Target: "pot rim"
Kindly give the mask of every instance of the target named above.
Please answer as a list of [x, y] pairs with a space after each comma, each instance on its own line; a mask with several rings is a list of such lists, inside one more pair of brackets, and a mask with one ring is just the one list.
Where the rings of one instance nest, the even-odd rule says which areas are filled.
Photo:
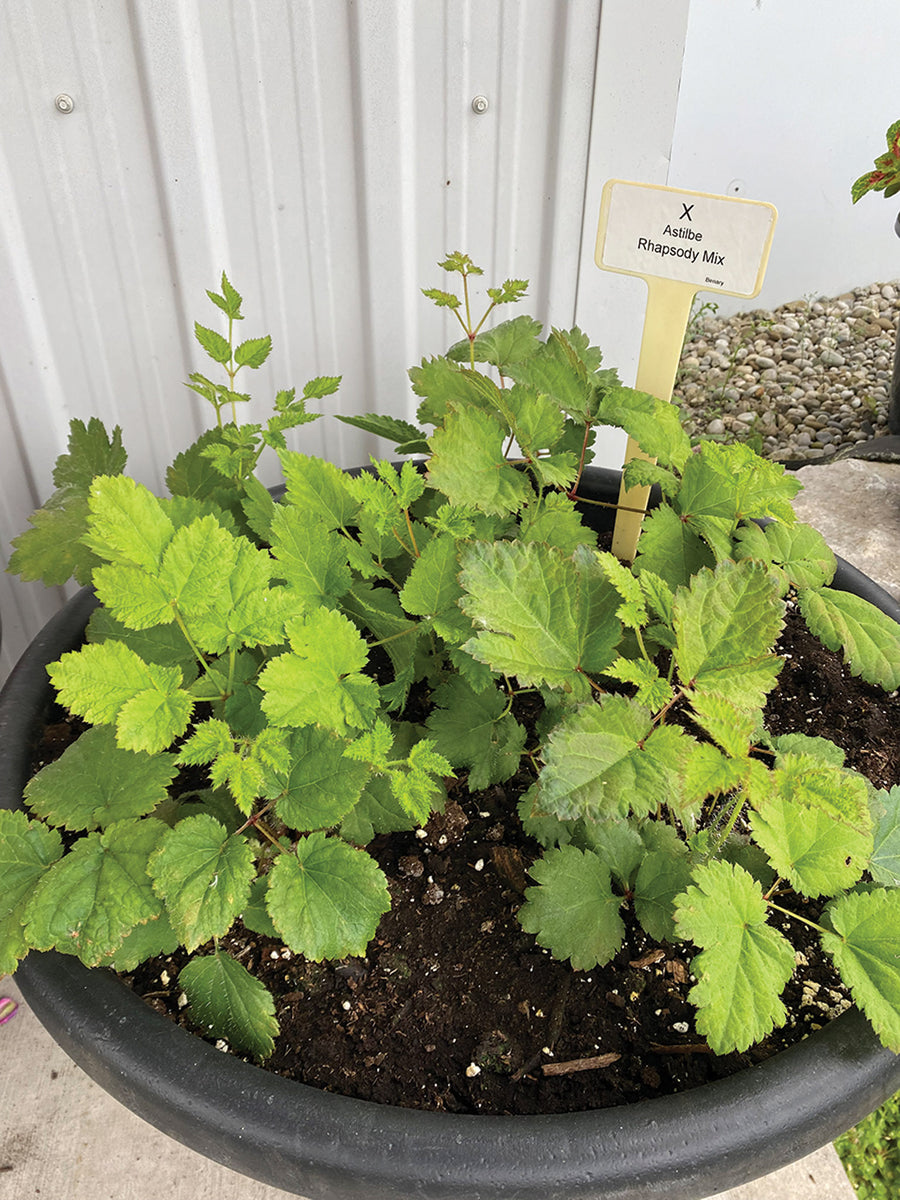
[[[405, 1200], [409, 1197], [538, 1200], [568, 1197], [632, 1200], [653, 1195], [692, 1200], [768, 1173], [830, 1142], [900, 1087], [900, 1057], [882, 1047], [864, 1016], [852, 1008], [817, 1033], [755, 1066], [688, 1092], [609, 1109], [541, 1116], [490, 1116], [441, 1113], [387, 1106], [321, 1091], [277, 1075], [218, 1050], [151, 1009], [109, 970], [87, 968], [72, 955], [30, 952], [15, 974], [24, 996], [55, 1040], [95, 1081], [151, 1124], [218, 1162], [274, 1186], [322, 1200]], [[97, 599], [86, 587], [51, 619], [25, 652], [0, 694], [0, 807], [19, 807], [30, 756], [22, 750], [34, 743], [53, 690], [43, 668], [77, 643]], [[900, 621], [900, 606], [875, 583], [840, 559], [835, 584], [863, 594]]]

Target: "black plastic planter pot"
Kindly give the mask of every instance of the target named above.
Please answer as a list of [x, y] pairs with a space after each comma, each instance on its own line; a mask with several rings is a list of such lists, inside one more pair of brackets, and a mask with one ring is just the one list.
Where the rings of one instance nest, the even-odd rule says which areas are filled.
[[[500, 1200], [558, 1200], [580, 1198], [697, 1200], [777, 1169], [834, 1139], [900, 1087], [900, 1058], [882, 1048], [865, 1019], [853, 1009], [798, 1045], [734, 1076], [680, 1095], [602, 1111], [543, 1117], [460, 1116], [387, 1107], [325, 1093], [275, 1076], [219, 1051], [158, 1015], [107, 970], [86, 968], [72, 956], [31, 953], [15, 975], [29, 1004], [57, 1042], [95, 1081], [148, 1122], [212, 1159], [271, 1185], [316, 1200]], [[0, 807], [19, 807], [33, 746], [52, 693], [43, 667], [78, 644], [95, 601], [87, 588], [50, 621], [25, 654], [0, 695]], [[835, 585], [862, 594], [900, 621], [900, 608], [882, 589], [841, 561]], [[598, 499], [614, 499], [619, 473], [592, 472], [584, 490]]]

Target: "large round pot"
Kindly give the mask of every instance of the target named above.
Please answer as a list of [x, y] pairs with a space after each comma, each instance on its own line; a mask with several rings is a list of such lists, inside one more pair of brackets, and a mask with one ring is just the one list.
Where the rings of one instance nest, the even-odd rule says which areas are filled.
[[[157, 1128], [224, 1165], [286, 1191], [319, 1200], [451, 1200], [597, 1198], [695, 1200], [771, 1172], [833, 1140], [900, 1087], [900, 1058], [881, 1047], [865, 1018], [852, 1009], [809, 1038], [760, 1065], [684, 1094], [601, 1111], [541, 1117], [464, 1116], [395, 1108], [328, 1094], [279, 1077], [221, 1052], [156, 1013], [106, 969], [87, 969], [75, 958], [52, 952], [28, 955], [15, 976], [25, 997], [54, 1039], [99, 1085]], [[95, 600], [86, 588], [52, 619], [27, 650], [0, 696], [0, 807], [19, 807], [33, 746], [52, 693], [43, 667], [77, 645]], [[835, 585], [864, 595], [900, 621], [900, 607], [883, 590], [842, 561]], [[615, 499], [619, 473], [593, 471], [582, 490], [598, 499]]]

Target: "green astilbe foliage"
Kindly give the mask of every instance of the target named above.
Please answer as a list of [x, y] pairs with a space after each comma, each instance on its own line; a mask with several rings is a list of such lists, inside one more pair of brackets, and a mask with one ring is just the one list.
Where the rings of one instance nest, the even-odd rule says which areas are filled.
[[[269, 358], [269, 338], [234, 339], [244, 302], [225, 275], [210, 298], [226, 331], [197, 324], [196, 339], [225, 382], [194, 373], [188, 387], [212, 406], [215, 424], [173, 461], [162, 497], [124, 475], [120, 434], [78, 422], [53, 478], [58, 490], [17, 543], [13, 567], [26, 578], [90, 578], [100, 600], [83, 645], [48, 667], [60, 701], [92, 728], [28, 784], [25, 813], [0, 814], [0, 970], [11, 970], [30, 947], [57, 949], [125, 970], [180, 945], [194, 955], [180, 979], [198, 1026], [263, 1059], [278, 1033], [272, 997], [221, 944], [237, 918], [315, 961], [364, 954], [391, 899], [369, 844], [377, 834], [416, 829], [444, 804], [446, 781], [458, 772], [473, 791], [531, 777], [516, 813], [542, 847], [519, 916], [525, 931], [578, 970], [610, 961], [622, 946], [628, 909], [653, 940], [685, 941], [694, 963], [698, 1031], [716, 1052], [745, 1047], [785, 1019], [782, 991], [796, 964], [788, 926], [818, 902], [820, 940], [886, 1044], [899, 1050], [900, 787], [879, 793], [824, 739], [768, 734], [761, 714], [783, 664], [775, 649], [788, 605], [867, 682], [898, 687], [899, 627], [865, 602], [829, 589], [836, 561], [819, 535], [793, 518], [795, 480], [742, 445], [691, 447], [672, 406], [623, 386], [582, 329], [550, 329], [523, 315], [487, 327], [486, 317], [526, 292], [516, 278], [485, 290], [484, 312], [475, 312], [478, 266], [456, 252], [439, 264], [462, 288], [424, 293], [462, 326], [464, 339], [410, 370], [416, 422], [378, 413], [341, 418], [426, 463], [377, 461], [355, 476], [288, 443], [339, 381], [330, 375], [277, 395], [269, 419], [237, 424], [249, 401], [235, 381]], [[627, 431], [653, 459], [628, 464], [628, 485], [659, 483], [664, 501], [647, 518], [632, 566], [601, 550], [579, 486], [598, 427], [611, 423]], [[264, 447], [279, 455], [286, 489], [277, 503], [254, 474]]]

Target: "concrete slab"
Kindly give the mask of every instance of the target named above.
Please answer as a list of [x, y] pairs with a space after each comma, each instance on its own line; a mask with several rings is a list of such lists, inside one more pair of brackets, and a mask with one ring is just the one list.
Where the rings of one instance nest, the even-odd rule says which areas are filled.
[[[284, 1200], [288, 1193], [258, 1183], [214, 1163], [155, 1130], [114, 1100], [79, 1069], [48, 1035], [24, 1001], [14, 982], [6, 979], [1, 991], [20, 1002], [16, 1016], [0, 1028], [0, 1200], [199, 1200]], [[855, 1194], [833, 1149], [829, 1146], [788, 1168], [723, 1194], [729, 1200], [854, 1200]]]
[[799, 519], [814, 526], [823, 536], [833, 551], [873, 579], [900, 601], [900, 463], [846, 459], [823, 465], [805, 466], [794, 473], [804, 487], [792, 504]]

